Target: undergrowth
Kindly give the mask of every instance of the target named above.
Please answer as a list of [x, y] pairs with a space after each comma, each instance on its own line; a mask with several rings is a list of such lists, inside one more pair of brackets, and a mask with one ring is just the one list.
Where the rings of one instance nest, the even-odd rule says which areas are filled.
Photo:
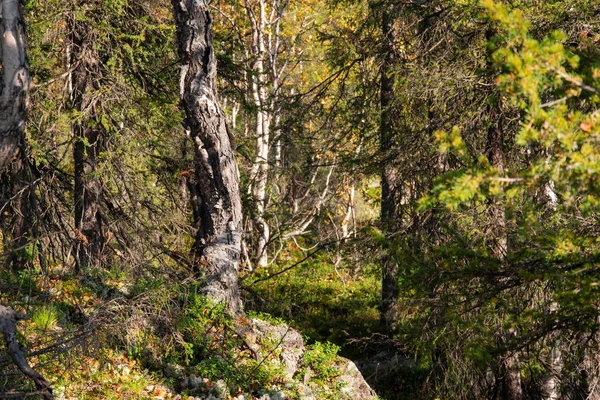
[[[315, 325], [306, 324], [308, 344], [294, 381], [287, 379], [279, 359], [281, 351], [279, 341], [269, 338], [261, 338], [258, 344], [264, 357], [257, 357], [237, 328], [239, 322], [225, 312], [225, 308], [208, 300], [199, 293], [201, 282], [176, 283], [164, 277], [132, 280], [130, 276], [114, 269], [89, 270], [84, 278], [56, 270], [45, 275], [27, 271], [5, 277], [5, 283], [24, 295], [11, 306], [32, 316], [31, 322], [19, 324], [20, 340], [31, 352], [39, 353], [28, 360], [51, 382], [57, 399], [161, 399], [179, 393], [185, 396], [196, 396], [209, 393], [224, 398], [232, 398], [243, 394], [256, 399], [265, 394], [281, 393], [292, 399], [299, 397], [306, 383], [318, 399], [337, 399], [343, 386], [337, 379], [341, 373], [334, 367], [339, 347], [326, 341], [327, 337], [319, 334], [316, 323], [318, 318], [326, 313], [330, 316], [327, 331], [333, 330], [345, 311], [340, 306], [363, 290], [367, 290], [367, 285], [341, 286], [335, 279], [323, 279], [318, 283], [323, 289], [321, 298], [315, 297], [298, 302], [301, 307], [315, 303], [302, 322], [314, 321]], [[273, 314], [249, 311], [246, 317], [262, 319], [276, 326], [286, 324], [285, 313]], [[33, 387], [25, 380], [3, 386], [4, 390], [32, 391]], [[276, 286], [295, 285], [301, 291], [301, 277], [276, 282]], [[339, 298], [324, 302], [336, 290], [341, 290]], [[281, 303], [282, 308], [293, 309], [292, 299]], [[331, 308], [320, 310], [316, 307], [320, 301]], [[318, 337], [325, 337], [324, 344], [314, 339]]]

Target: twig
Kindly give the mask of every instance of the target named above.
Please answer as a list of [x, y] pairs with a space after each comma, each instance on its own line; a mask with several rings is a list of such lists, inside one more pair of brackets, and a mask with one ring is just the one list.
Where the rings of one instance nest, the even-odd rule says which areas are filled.
[[600, 92], [599, 90], [580, 81], [574, 77], [568, 74], [567, 73], [557, 69], [551, 65], [547, 64], [548, 68], [567, 81], [572, 84], [579, 87], [584, 90], [597, 94], [599, 94]]

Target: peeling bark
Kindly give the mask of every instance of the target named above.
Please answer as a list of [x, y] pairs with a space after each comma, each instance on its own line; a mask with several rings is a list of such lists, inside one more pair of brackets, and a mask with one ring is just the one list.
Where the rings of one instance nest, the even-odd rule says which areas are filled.
[[197, 196], [195, 205], [199, 211], [199, 222], [192, 253], [195, 266], [204, 273], [206, 280], [203, 291], [208, 296], [227, 304], [230, 312], [239, 313], [242, 309], [238, 284], [238, 272], [241, 249], [241, 224], [242, 218], [238, 168], [233, 151], [233, 141], [227, 129], [225, 116], [217, 100], [216, 79], [216, 62], [211, 33], [212, 21], [207, 0], [172, 0], [177, 31], [178, 50], [181, 62], [180, 92], [182, 100], [181, 104], [186, 113], [185, 126], [195, 144], [195, 171]]
[[2, 86], [0, 98], [0, 174], [20, 169], [13, 164], [19, 164], [23, 153], [25, 123], [28, 109], [28, 96], [30, 85], [29, 67], [26, 52], [26, 41], [25, 26], [19, 0], [3, 0], [2, 5], [0, 27], [1, 32], [0, 41], [3, 67], [2, 72]]
[[3, 0], [1, 4], [0, 25], [0, 41], [2, 61], [2, 85], [0, 97], [0, 184], [1, 192], [0, 207], [4, 207], [4, 203], [9, 203], [10, 214], [5, 220], [3, 216], [4, 233], [10, 232], [10, 238], [3, 238], [9, 243], [10, 253], [9, 264], [13, 270], [23, 269], [28, 262], [24, 249], [29, 240], [33, 217], [32, 202], [33, 190], [30, 189], [27, 169], [29, 165], [26, 152], [25, 126], [28, 109], [28, 96], [31, 83], [26, 48], [26, 30], [21, 6], [19, 0]]

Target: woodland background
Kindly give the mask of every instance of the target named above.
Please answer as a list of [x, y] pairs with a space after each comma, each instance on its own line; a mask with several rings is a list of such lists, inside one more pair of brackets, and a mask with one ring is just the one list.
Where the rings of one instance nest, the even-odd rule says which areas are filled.
[[[218, 94], [239, 167], [243, 216], [239, 283], [246, 316], [289, 325], [303, 333], [307, 347], [297, 379], [312, 383], [313, 398], [343, 398], [333, 363], [337, 353], [356, 362], [366, 380], [383, 399], [600, 399], [600, 246], [598, 218], [600, 206], [600, 4], [592, 0], [537, 1], [389, 0], [214, 0], [209, 2], [217, 67]], [[165, 0], [27, 0], [23, 6], [31, 80], [25, 138], [19, 160], [1, 170], [0, 303], [28, 314], [32, 320], [18, 324], [19, 339], [32, 366], [53, 386], [56, 398], [163, 398], [174, 393], [194, 395], [189, 375], [201, 376], [204, 387], [226, 385], [219, 398], [268, 396], [278, 391], [292, 398], [309, 398], [284, 385], [280, 369], [254, 359], [228, 309], [203, 297], [204, 265], [196, 257], [202, 221], [197, 157], [180, 100], [180, 61], [172, 4]], [[37, 389], [16, 370], [8, 356], [0, 357], [0, 399]]]

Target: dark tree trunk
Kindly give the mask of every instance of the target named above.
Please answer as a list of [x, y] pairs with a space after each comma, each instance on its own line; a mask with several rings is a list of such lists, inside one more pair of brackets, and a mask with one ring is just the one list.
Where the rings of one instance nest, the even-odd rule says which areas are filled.
[[[487, 230], [488, 242], [491, 254], [500, 262], [504, 262], [507, 252], [507, 232], [504, 203], [503, 199], [490, 199], [487, 210], [487, 218], [489, 226]], [[521, 381], [519, 354], [509, 348], [499, 362], [500, 369], [497, 378], [502, 400], [521, 400], [523, 396]], [[503, 119], [500, 104], [492, 106], [490, 117], [492, 124], [488, 129], [486, 154], [490, 164], [498, 170], [499, 174], [503, 174], [505, 166]], [[513, 328], [506, 330], [499, 328], [499, 340], [501, 344], [510, 342], [515, 333]]]
[[26, 151], [25, 126], [28, 108], [28, 98], [30, 83], [29, 68], [26, 51], [26, 34], [21, 5], [18, 0], [3, 0], [1, 4], [0, 39], [2, 62], [2, 84], [0, 102], [0, 185], [1, 189], [0, 208], [10, 211], [2, 217], [4, 233], [9, 233], [10, 238], [3, 238], [10, 251], [9, 265], [14, 269], [24, 268], [29, 259], [26, 254], [25, 247], [29, 241], [29, 233], [32, 225], [31, 198], [32, 191], [29, 186], [27, 176], [28, 163]]
[[[381, 91], [380, 95], [381, 109], [380, 140], [380, 149], [383, 156], [383, 161], [381, 167], [381, 185], [382, 189], [381, 208], [381, 221], [385, 233], [390, 233], [396, 226], [397, 213], [396, 206], [397, 178], [397, 170], [390, 157], [394, 142], [393, 116], [391, 110], [394, 93], [394, 79], [392, 71], [394, 58], [393, 53], [394, 34], [393, 29], [393, 20], [388, 10], [384, 9], [382, 13], [382, 32], [383, 40], [382, 53], [383, 57], [381, 69]], [[398, 273], [398, 264], [391, 255], [387, 254], [382, 261], [382, 294], [381, 315], [382, 323], [389, 329], [393, 331], [398, 323], [398, 289], [397, 285]]]
[[[523, 400], [519, 354], [518, 352], [510, 348], [516, 334], [514, 328], [505, 329], [498, 325], [498, 332], [497, 337], [499, 346], [507, 348], [505, 353], [497, 359], [498, 373], [496, 377], [496, 384], [501, 399], [512, 400]], [[500, 264], [504, 263], [508, 250], [508, 235], [506, 222], [504, 198], [489, 198], [486, 212], [488, 225], [486, 231], [486, 240], [491, 254]], [[486, 156], [491, 165], [497, 169], [499, 175], [503, 175], [506, 167], [504, 145], [505, 137], [503, 124], [504, 120], [501, 98], [497, 92], [489, 94], [496, 97], [489, 108], [489, 115], [490, 125], [487, 132]], [[493, 77], [496, 73], [492, 61], [492, 54], [490, 51], [487, 57], [487, 77]], [[486, 41], [490, 42], [496, 33], [493, 29], [486, 29], [485, 34]], [[494, 86], [493, 78], [489, 85]]]
[[[491, 253], [494, 257], [500, 261], [504, 260], [507, 250], [507, 235], [505, 217], [505, 208], [502, 199], [490, 199], [487, 210], [487, 218], [488, 222], [487, 237]], [[500, 175], [504, 173], [504, 152], [503, 148], [504, 138], [502, 123], [502, 116], [497, 106], [493, 107], [490, 118], [493, 124], [488, 128], [486, 152], [488, 160], [493, 167], [497, 169]]]
[[[103, 226], [101, 218], [102, 182], [95, 176], [98, 165], [98, 154], [101, 148], [100, 144], [104, 133], [103, 128], [96, 118], [95, 105], [88, 91], [95, 89], [101, 74], [97, 55], [93, 49], [93, 40], [89, 37], [90, 33], [85, 21], [79, 21], [73, 16], [69, 19], [70, 37], [70, 66], [73, 70], [70, 76], [71, 102], [71, 108], [77, 112], [79, 119], [71, 125], [74, 138], [73, 154], [74, 162], [74, 205], [76, 245], [76, 267], [78, 271], [83, 267], [98, 265], [104, 244]], [[76, 5], [82, 5], [81, 0]]]
[[241, 200], [239, 190], [239, 173], [233, 150], [232, 138], [227, 130], [225, 116], [217, 100], [216, 81], [216, 60], [211, 35], [212, 21], [207, 0], [172, 0], [177, 31], [178, 50], [181, 60], [180, 90], [183, 107], [186, 113], [185, 127], [194, 142], [196, 163], [195, 168], [196, 188], [198, 195], [195, 206], [199, 211], [199, 222], [192, 253], [196, 267], [204, 273], [206, 280], [204, 291], [206, 295], [227, 304], [230, 312], [237, 313], [242, 309], [238, 285], [238, 270], [241, 248]]

